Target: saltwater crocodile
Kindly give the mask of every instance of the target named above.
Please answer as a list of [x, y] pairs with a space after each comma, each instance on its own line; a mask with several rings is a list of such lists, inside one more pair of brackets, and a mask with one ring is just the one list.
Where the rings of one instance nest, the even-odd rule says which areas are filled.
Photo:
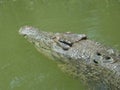
[[106, 46], [92, 40], [88, 39], [86, 35], [84, 34], [74, 34], [69, 32], [63, 33], [56, 33], [41, 31], [36, 28], [29, 26], [25, 26], [21, 28], [20, 27], [19, 34], [25, 37], [29, 42], [33, 43], [39, 52], [43, 53], [53, 59], [59, 63], [58, 65], [65, 71], [75, 77], [82, 79], [86, 85], [91, 86], [90, 90], [120, 90], [120, 54], [118, 51]]

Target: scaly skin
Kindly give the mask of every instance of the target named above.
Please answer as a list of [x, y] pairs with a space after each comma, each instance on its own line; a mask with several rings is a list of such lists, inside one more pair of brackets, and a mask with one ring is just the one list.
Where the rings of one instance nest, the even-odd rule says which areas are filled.
[[92, 85], [90, 89], [91, 90], [120, 90], [120, 56], [119, 52], [111, 48], [105, 46], [97, 42], [87, 39], [87, 37], [85, 34], [81, 34], [63, 33], [55, 33], [40, 31], [36, 28], [35, 28], [28, 26], [24, 26], [19, 30], [19, 34], [25, 37], [29, 42], [33, 43], [39, 52], [43, 53], [56, 61], [60, 63], [57, 64], [61, 67], [61, 69], [75, 77], [79, 78], [83, 80], [85, 84], [89, 86]]

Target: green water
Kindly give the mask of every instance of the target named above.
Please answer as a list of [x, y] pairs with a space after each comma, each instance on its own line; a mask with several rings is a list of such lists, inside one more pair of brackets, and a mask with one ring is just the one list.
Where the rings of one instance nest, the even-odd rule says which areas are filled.
[[118, 49], [119, 51], [120, 49], [120, 0], [0, 0], [0, 90], [85, 90], [83, 84], [78, 80], [74, 79], [70, 77], [64, 73], [57, 67], [56, 63], [49, 59], [43, 55], [42, 55], [30, 44], [24, 38], [19, 35], [18, 36], [18, 31], [21, 26], [27, 25], [31, 25], [39, 28], [46, 31], [61, 32], [65, 32], [69, 31], [77, 33], [83, 33], [87, 34], [90, 38], [98, 41]]

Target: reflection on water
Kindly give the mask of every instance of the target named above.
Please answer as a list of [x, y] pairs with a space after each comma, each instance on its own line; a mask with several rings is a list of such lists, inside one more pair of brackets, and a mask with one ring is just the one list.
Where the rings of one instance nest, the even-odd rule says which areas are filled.
[[84, 90], [85, 87], [84, 87], [80, 81], [72, 79], [72, 78], [67, 76], [66, 74], [62, 73], [56, 65], [56, 63], [44, 56], [43, 56], [36, 51], [32, 45], [28, 43], [28, 42], [18, 35], [18, 30], [21, 26], [26, 25], [31, 25], [39, 28], [46, 31], [61, 32], [65, 32], [69, 31], [79, 33], [83, 33], [87, 34], [89, 38], [96, 40], [116, 48], [120, 50], [120, 42], [119, 38], [120, 28], [119, 22], [120, 24], [120, 0], [98, 0], [100, 1], [92, 0], [0, 0], [0, 47], [0, 90]]

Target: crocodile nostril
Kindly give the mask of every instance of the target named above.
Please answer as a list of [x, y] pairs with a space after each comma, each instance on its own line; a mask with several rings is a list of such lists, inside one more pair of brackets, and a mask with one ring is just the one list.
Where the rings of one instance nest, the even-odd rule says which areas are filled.
[[32, 44], [34, 44], [36, 43], [32, 41]]
[[23, 34], [24, 38], [26, 35], [27, 34]]

